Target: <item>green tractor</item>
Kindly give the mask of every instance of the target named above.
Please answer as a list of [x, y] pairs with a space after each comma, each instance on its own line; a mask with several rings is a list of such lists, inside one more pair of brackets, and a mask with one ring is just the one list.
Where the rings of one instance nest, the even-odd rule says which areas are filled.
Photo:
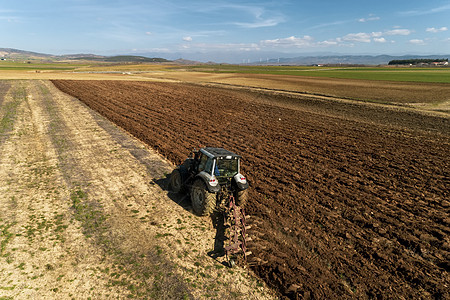
[[220, 148], [205, 147], [198, 150], [192, 151], [190, 157], [185, 160], [183, 164], [178, 166], [172, 173], [170, 179], [170, 187], [173, 192], [178, 193], [186, 193], [190, 194], [193, 209], [196, 214], [202, 216], [210, 215], [214, 209], [232, 196], [237, 207], [244, 207], [247, 201], [247, 190], [249, 186], [247, 180], [240, 172], [240, 156], [230, 151]]

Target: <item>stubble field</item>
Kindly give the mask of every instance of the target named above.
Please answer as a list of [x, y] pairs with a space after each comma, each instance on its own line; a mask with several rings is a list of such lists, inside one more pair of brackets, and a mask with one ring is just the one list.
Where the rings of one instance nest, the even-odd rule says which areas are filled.
[[251, 185], [248, 213], [253, 217], [251, 234], [255, 240], [249, 247], [254, 254], [250, 262], [254, 271], [281, 294], [291, 298], [354, 298], [380, 297], [431, 298], [444, 299], [449, 296], [450, 226], [449, 178], [450, 124], [448, 116], [425, 114], [415, 110], [310, 98], [306, 97], [176, 83], [105, 81], [72, 81], [54, 80], [54, 84], [63, 91], [79, 99], [147, 144], [175, 163], [180, 163], [193, 147], [200, 145], [225, 147], [244, 156], [243, 170]]

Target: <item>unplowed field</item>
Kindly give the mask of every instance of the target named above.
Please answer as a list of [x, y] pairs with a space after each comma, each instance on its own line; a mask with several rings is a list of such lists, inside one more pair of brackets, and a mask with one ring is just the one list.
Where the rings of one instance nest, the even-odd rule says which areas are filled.
[[450, 127], [449, 117], [418, 114], [411, 110], [393, 109], [387, 107], [330, 101], [328, 105], [318, 100], [302, 98], [297, 99], [258, 93], [175, 83], [83, 81], [52, 81], [59, 89], [79, 99], [157, 150], [173, 162], [180, 163], [193, 147], [201, 145], [225, 147], [244, 156], [243, 171], [251, 185], [248, 213], [253, 219], [251, 234], [254, 240], [250, 247], [253, 254], [250, 263], [257, 274], [283, 295], [292, 298], [318, 298], [325, 299], [348, 298], [432, 298], [443, 299], [449, 297], [450, 225], [449, 179]]

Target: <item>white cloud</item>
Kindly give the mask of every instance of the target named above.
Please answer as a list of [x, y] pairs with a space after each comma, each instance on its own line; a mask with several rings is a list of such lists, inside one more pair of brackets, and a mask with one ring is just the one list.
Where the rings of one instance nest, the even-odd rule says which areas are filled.
[[264, 40], [260, 42], [262, 46], [275, 47], [293, 47], [302, 48], [307, 47], [314, 46], [314, 39], [310, 36], [305, 35], [304, 37], [300, 37], [300, 38], [293, 36], [286, 38], [277, 39], [271, 40]]
[[191, 38], [193, 37], [187, 36], [182, 39], [185, 41], [190, 42], [194, 39]]
[[381, 37], [383, 35], [382, 32], [372, 32], [371, 36], [372, 34], [372, 37]]
[[374, 32], [372, 33], [357, 33], [347, 34], [346, 36], [322, 41], [316, 41], [313, 37], [306, 35], [302, 37], [297, 37], [293, 36], [286, 38], [282, 38], [270, 40], [263, 40], [259, 43], [262, 48], [308, 48], [327, 47], [336, 46], [340, 47], [342, 46], [351, 47], [355, 46], [354, 42], [367, 43], [372, 43], [372, 37], [374, 42], [383, 43], [387, 41], [381, 37], [381, 32]]
[[260, 48], [257, 44], [253, 43], [252, 44], [246, 45], [240, 45], [242, 46], [238, 49], [241, 51], [249, 51], [260, 50]]
[[[249, 44], [242, 43], [238, 44], [228, 43], [192, 43], [186, 44], [179, 44], [177, 49], [174, 48], [170, 50], [170, 52], [182, 50], [189, 50], [192, 52], [196, 51], [198, 52], [202, 52], [206, 53], [212, 51], [226, 51], [224, 52], [233, 51], [259, 51], [261, 48], [259, 44], [253, 43], [247, 43]], [[148, 51], [151, 52], [153, 51]]]
[[229, 4], [225, 2], [222, 4], [211, 5], [202, 9], [206, 12], [212, 12], [219, 11], [222, 13], [225, 11], [229, 11], [231, 16], [246, 14], [249, 20], [247, 21], [230, 21], [229, 25], [230, 24], [240, 27], [245, 28], [253, 28], [272, 27], [277, 25], [286, 21], [285, 16], [281, 12], [257, 5], [257, 6], [252, 5], [238, 4]]
[[382, 38], [374, 38], [374, 42], [381, 43], [386, 43], [387, 42], [385, 38], [381, 37]]
[[167, 48], [141, 48], [137, 49], [132, 49], [132, 52], [144, 53], [145, 52], [152, 52], [169, 53], [173, 51], [174, 50]]
[[408, 42], [415, 45], [425, 45], [425, 42], [423, 40], [417, 39], [413, 39]]
[[319, 47], [342, 46], [355, 46], [354, 42], [363, 43], [369, 43], [373, 42], [380, 43], [386, 43], [387, 41], [383, 36], [383, 32], [375, 32], [367, 33], [361, 32], [359, 33], [351, 33], [344, 36], [333, 39], [329, 39], [324, 41], [315, 41], [313, 37], [306, 35], [302, 37], [297, 37], [293, 36], [286, 38], [282, 38], [270, 40], [264, 40], [260, 41], [261, 47], [267, 47], [290, 48], [308, 48]]
[[382, 38], [383, 33], [381, 32], [374, 32], [370, 33], [354, 33], [348, 34], [340, 39], [344, 41], [355, 42], [369, 43], [372, 41], [372, 37], [375, 42], [383, 42], [384, 38]]
[[152, 32], [148, 32], [150, 31], [146, 32], [146, 35], [152, 35]]
[[350, 41], [359, 42], [370, 43], [371, 41], [371, 35], [367, 33], [350, 33], [352, 34], [348, 34], [342, 38], [345, 41]]
[[402, 35], [404, 36], [409, 35], [413, 32], [411, 30], [407, 29], [395, 29], [387, 31], [384, 33], [387, 35]]
[[339, 21], [327, 23], [325, 23], [317, 25], [307, 28], [308, 29], [319, 29], [321, 28], [333, 26], [346, 24], [349, 23], [354, 22], [354, 20], [346, 20], [342, 21]]
[[267, 27], [271, 27], [275, 26], [284, 21], [284, 19], [280, 17], [276, 18], [266, 19], [264, 20], [259, 18], [254, 22], [234, 22], [233, 24], [240, 27], [247, 28], [256, 28]]
[[317, 44], [320, 46], [330, 46], [339, 45], [337, 44], [341, 41], [339, 40], [328, 40], [326, 41], [318, 42]]
[[336, 39], [339, 43], [344, 42], [353, 42], [368, 43], [372, 42], [381, 43], [385, 43], [388, 41], [382, 36], [386, 35], [388, 36], [401, 35], [406, 36], [411, 34], [412, 32], [411, 30], [407, 29], [396, 28], [396, 29], [389, 30], [384, 32], [358, 33], [350, 33], [339, 39]]
[[363, 22], [375, 21], [380, 20], [380, 17], [376, 17], [375, 16], [367, 18], [362, 18], [357, 21], [362, 22], [365, 23]]
[[425, 15], [443, 12], [449, 10], [450, 10], [450, 4], [448, 4], [446, 5], [434, 8], [428, 9], [430, 10], [411, 11], [400, 12], [400, 14], [405, 15], [414, 16]]
[[429, 32], [435, 33], [447, 31], [449, 29], [446, 27], [437, 28], [431, 27], [433, 28], [427, 28], [426, 31]]

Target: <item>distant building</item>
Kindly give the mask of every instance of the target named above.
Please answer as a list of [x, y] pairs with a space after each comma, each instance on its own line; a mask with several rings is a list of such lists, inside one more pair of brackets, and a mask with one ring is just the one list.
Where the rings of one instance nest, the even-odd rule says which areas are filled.
[[439, 62], [432, 62], [431, 65], [436, 66], [448, 66], [448, 61], [443, 61]]

